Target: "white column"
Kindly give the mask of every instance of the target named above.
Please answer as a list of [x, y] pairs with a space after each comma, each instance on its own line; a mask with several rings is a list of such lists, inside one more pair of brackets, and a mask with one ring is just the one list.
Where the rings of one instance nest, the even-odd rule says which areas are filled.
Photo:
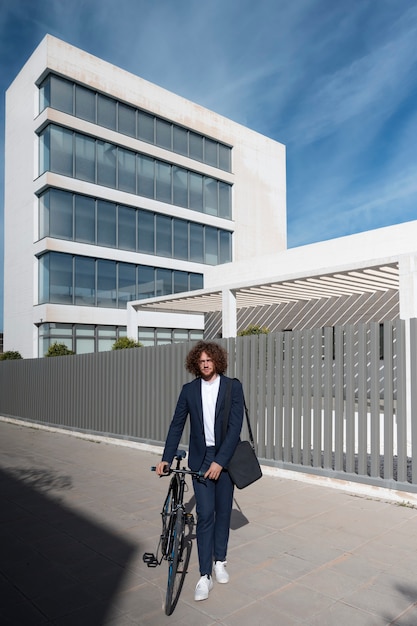
[[408, 319], [417, 318], [417, 255], [407, 254], [409, 255], [404, 255], [399, 258], [399, 297], [400, 319]]
[[226, 289], [222, 289], [222, 338], [236, 337], [237, 333], [237, 318], [236, 295], [232, 290]]
[[410, 254], [399, 257], [399, 301], [400, 319], [407, 320], [405, 330], [406, 356], [406, 395], [407, 435], [407, 454], [411, 456], [412, 448], [411, 399], [411, 387], [414, 381], [411, 381], [410, 348], [410, 326], [408, 320], [413, 318], [417, 318], [417, 256]]
[[126, 317], [127, 325], [127, 337], [131, 338], [137, 341], [138, 337], [138, 312], [132, 304], [128, 302], [127, 305]]

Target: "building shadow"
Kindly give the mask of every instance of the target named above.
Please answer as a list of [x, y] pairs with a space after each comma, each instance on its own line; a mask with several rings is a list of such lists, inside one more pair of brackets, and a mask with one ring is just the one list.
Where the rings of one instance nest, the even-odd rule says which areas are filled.
[[99, 626], [110, 621], [113, 615], [111, 606], [124, 578], [126, 568], [138, 547], [115, 533], [70, 508], [59, 501], [59, 490], [72, 489], [71, 477], [58, 475], [45, 470], [12, 469], [0, 470], [0, 569], [1, 625], [15, 625], [26, 624], [33, 626], [46, 624], [87, 626]]

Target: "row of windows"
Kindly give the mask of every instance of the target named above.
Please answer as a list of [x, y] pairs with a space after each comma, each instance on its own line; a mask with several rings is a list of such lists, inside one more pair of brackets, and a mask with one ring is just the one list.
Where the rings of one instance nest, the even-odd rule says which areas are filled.
[[195, 273], [120, 262], [55, 252], [48, 252], [39, 257], [39, 303], [50, 303], [119, 308], [126, 308], [127, 302], [142, 299], [201, 289], [203, 285], [203, 275]]
[[49, 75], [40, 87], [40, 111], [50, 107], [88, 121], [121, 133], [153, 144], [226, 171], [231, 171], [231, 148], [219, 142], [150, 114], [80, 85], [54, 75]]
[[139, 327], [138, 330], [138, 341], [144, 346], [157, 346], [192, 341], [202, 340], [204, 336], [204, 332], [201, 330], [173, 329], [169, 328], [161, 328]]
[[38, 335], [39, 343], [39, 356], [43, 356], [47, 353], [49, 346], [56, 342], [66, 345], [69, 349], [78, 354], [107, 351], [111, 350], [113, 345], [118, 339], [127, 335], [127, 331], [126, 326], [110, 326], [54, 323], [44, 323], [39, 325]]
[[230, 262], [232, 257], [231, 246], [232, 236], [230, 232], [205, 225], [163, 215], [142, 209], [138, 209], [56, 189], [49, 189], [39, 197], [39, 238], [48, 236], [128, 250], [149, 254], [214, 265]]
[[40, 174], [48, 171], [150, 198], [224, 218], [231, 218], [231, 185], [224, 182], [120, 147], [55, 125], [49, 125], [40, 133]]
[[[47, 353], [49, 346], [56, 342], [66, 345], [71, 350], [77, 354], [110, 351], [113, 345], [118, 339], [127, 335], [127, 326], [98, 325], [54, 323], [44, 323], [39, 325], [38, 335], [39, 341], [39, 356], [43, 356]], [[138, 327], [138, 340], [145, 346], [155, 346], [192, 341], [203, 339], [203, 331], [197, 330], [162, 328], [154, 328]]]

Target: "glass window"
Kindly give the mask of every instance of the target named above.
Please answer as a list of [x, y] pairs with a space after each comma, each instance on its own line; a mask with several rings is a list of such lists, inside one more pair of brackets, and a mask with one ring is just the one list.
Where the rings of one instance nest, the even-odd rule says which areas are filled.
[[136, 250], [136, 211], [130, 207], [118, 206], [118, 248], [129, 250]]
[[141, 265], [138, 268], [138, 299], [151, 298], [155, 296], [155, 268], [147, 266]]
[[218, 261], [218, 232], [216, 228], [205, 226], [205, 263], [212, 265], [216, 265]]
[[203, 251], [204, 251], [203, 242], [203, 226], [199, 224], [190, 223], [190, 261], [199, 262], [204, 262]]
[[184, 329], [174, 329], [172, 334], [173, 336], [173, 342], [176, 343], [187, 342], [188, 340], [188, 330]]
[[156, 191], [156, 199], [162, 201], [167, 202], [171, 202], [171, 165], [163, 162], [156, 161], [155, 165]]
[[76, 349], [76, 354], [87, 354], [95, 352], [95, 341], [94, 336], [89, 338], [87, 337], [78, 337], [78, 335], [75, 339]]
[[184, 207], [188, 207], [188, 198], [187, 171], [184, 169], [176, 166], [172, 166], [173, 190], [173, 204]]
[[96, 334], [97, 334], [97, 352], [110, 351], [113, 345], [117, 339], [117, 326], [97, 326]]
[[79, 134], [75, 134], [75, 177], [79, 179], [95, 183], [95, 139]]
[[195, 341], [202, 340], [204, 337], [204, 332], [201, 330], [190, 330], [189, 335], [189, 340], [191, 341]]
[[218, 166], [217, 147], [218, 146], [217, 142], [212, 140], [208, 138], [205, 138], [204, 143], [204, 162], [215, 167]]
[[173, 293], [179, 293], [188, 291], [188, 273], [184, 271], [174, 270], [173, 273]]
[[219, 234], [219, 264], [231, 262], [232, 259], [231, 248], [232, 237], [230, 232], [221, 230]]
[[218, 185], [217, 181], [211, 178], [205, 177], [204, 180], [204, 212], [208, 214], [214, 215], [218, 215]]
[[108, 128], [112, 130], [116, 130], [116, 106], [117, 104], [115, 100], [107, 96], [98, 93], [97, 98], [97, 123], [101, 126]]
[[41, 134], [39, 138], [39, 173], [40, 175], [47, 171], [49, 171], [51, 167], [50, 160], [50, 146], [51, 142], [50, 131], [50, 127], [47, 127]]
[[94, 123], [96, 122], [96, 96], [95, 92], [89, 89], [79, 85], [75, 85], [75, 115], [79, 118]]
[[71, 115], [73, 114], [73, 83], [60, 77], [54, 75], [50, 77], [50, 106], [53, 108]]
[[116, 186], [116, 155], [117, 147], [110, 143], [101, 141], [97, 141], [97, 184], [115, 188]]
[[143, 210], [138, 210], [138, 251], [143, 253], [154, 254], [155, 250], [155, 227], [154, 225], [155, 217], [154, 213]]
[[73, 197], [71, 193], [53, 189], [50, 192], [50, 225], [49, 236], [54, 237], [68, 239], [73, 239]]
[[116, 205], [112, 203], [100, 200], [99, 200], [97, 204], [97, 245], [116, 247]]
[[94, 259], [80, 256], [75, 256], [75, 304], [80, 305], [84, 305], [95, 306], [95, 263]]
[[49, 261], [49, 302], [69, 304], [73, 304], [73, 259], [71, 255], [51, 252]]
[[154, 116], [138, 110], [138, 138], [144, 141], [151, 143], [155, 143], [154, 128]]
[[231, 218], [231, 187], [229, 184], [219, 181], [219, 216], [225, 218]]
[[199, 174], [191, 172], [189, 174], [189, 207], [194, 210], [201, 211], [203, 210], [203, 177]]
[[154, 198], [154, 159], [147, 157], [143, 155], [138, 155], [138, 178], [137, 193], [150, 198]]
[[157, 328], [156, 331], [156, 345], [168, 345], [172, 343], [171, 333], [171, 329]]
[[156, 289], [156, 296], [168, 295], [172, 293], [172, 270], [163, 268], [156, 268], [156, 279], [155, 283]]
[[118, 155], [118, 189], [131, 193], [136, 193], [136, 156], [134, 152], [119, 147], [117, 151]]
[[75, 240], [81, 242], [92, 243], [94, 244], [96, 240], [95, 231], [95, 202], [93, 198], [85, 197], [87, 196], [75, 195]]
[[155, 344], [155, 329], [152, 328], [140, 327], [138, 329], [138, 339], [143, 346], [154, 346]]
[[136, 110], [129, 106], [119, 102], [118, 105], [118, 130], [119, 132], [132, 137], [136, 137]]
[[195, 160], [203, 161], [203, 137], [200, 135], [190, 131], [189, 134], [189, 154], [190, 158], [197, 159]]
[[39, 238], [41, 239], [48, 236], [50, 230], [49, 226], [50, 218], [50, 193], [51, 192], [47, 191], [40, 196], [38, 201], [39, 203]]
[[174, 125], [173, 130], [173, 150], [177, 153], [188, 156], [188, 132], [185, 128], [179, 127]]
[[56, 126], [50, 126], [50, 168], [52, 172], [73, 177], [73, 132]]
[[172, 257], [172, 221], [171, 217], [157, 214], [156, 217], [156, 254], [167, 257]]
[[171, 134], [172, 124], [162, 119], [156, 118], [156, 145], [166, 149], [171, 150], [172, 146]]
[[116, 275], [116, 262], [112, 261], [99, 259], [97, 262], [97, 306], [102, 307], [117, 307]]
[[[190, 285], [189, 288], [191, 290], [196, 290], [203, 289], [203, 275], [201, 274], [194, 273], [190, 273], [189, 278]], [[191, 340], [191, 335], [190, 338]]]
[[38, 261], [39, 282], [38, 291], [38, 300], [40, 304], [47, 302], [49, 302], [50, 298], [49, 280], [50, 272], [50, 254], [48, 253], [41, 256]]
[[188, 221], [177, 219], [173, 219], [173, 229], [174, 257], [178, 259], [188, 260]]
[[50, 91], [51, 93], [50, 86], [50, 76], [48, 76], [43, 82], [40, 86], [39, 91], [39, 111], [40, 113], [46, 108], [50, 106]]
[[231, 151], [230, 147], [219, 144], [219, 167], [224, 170], [230, 172], [231, 170]]
[[118, 265], [118, 308], [126, 308], [127, 302], [136, 300], [136, 266], [132, 264], [120, 263]]

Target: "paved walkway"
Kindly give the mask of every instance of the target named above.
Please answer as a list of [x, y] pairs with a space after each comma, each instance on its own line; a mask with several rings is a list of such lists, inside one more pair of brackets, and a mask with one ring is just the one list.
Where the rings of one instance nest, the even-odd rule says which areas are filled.
[[[269, 476], [236, 495], [228, 557], [229, 585], [215, 585], [207, 601], [195, 603], [192, 596], [198, 575], [196, 545], [193, 549], [189, 569], [178, 606], [170, 618], [163, 613], [167, 566], [149, 569], [142, 561], [142, 553], [155, 550], [160, 530], [160, 508], [168, 483], [148, 470], [159, 458], [156, 451], [124, 446], [0, 421], [0, 589], [2, 626], [31, 626], [42, 625], [111, 626], [180, 624], [184, 626], [253, 626], [260, 625], [361, 626], [386, 625], [417, 626], [417, 509], [304, 482]], [[192, 489], [187, 497], [192, 501]]]

